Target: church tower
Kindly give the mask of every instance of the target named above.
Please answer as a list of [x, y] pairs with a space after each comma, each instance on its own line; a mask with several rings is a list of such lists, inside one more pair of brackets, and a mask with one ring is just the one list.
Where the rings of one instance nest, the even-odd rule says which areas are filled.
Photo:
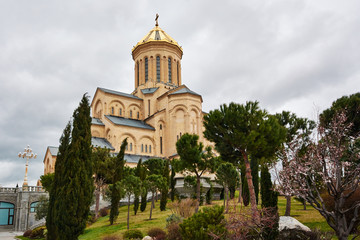
[[132, 49], [132, 56], [135, 63], [135, 89], [145, 85], [150, 81], [156, 84], [163, 83], [170, 86], [177, 87], [182, 85], [181, 76], [181, 62], [183, 51], [179, 44], [163, 30], [158, 26], [158, 16], [157, 14], [155, 27], [138, 42]]

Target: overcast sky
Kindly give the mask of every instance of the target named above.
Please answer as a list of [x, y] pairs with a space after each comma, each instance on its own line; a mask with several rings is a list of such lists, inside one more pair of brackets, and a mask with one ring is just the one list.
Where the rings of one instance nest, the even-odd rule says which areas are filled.
[[360, 1], [352, 0], [341, 1], [329, 0], [306, 1], [288, 0], [233, 0], [211, 1], [207, 0], [155, 1], [121, 1], [117, 0], [95, 1], [86, 0], [70, 1], [27, 1], [0, 0], [0, 186], [22, 185], [25, 169], [25, 161], [16, 156], [29, 144], [38, 155], [37, 159], [31, 159], [29, 167], [29, 185], [35, 185], [43, 171], [43, 160], [47, 146], [58, 146], [61, 134], [83, 94], [87, 92], [92, 98], [98, 86], [124, 92], [131, 93], [134, 87], [134, 65], [131, 55], [131, 48], [154, 27], [155, 14], [160, 13], [159, 25], [183, 47], [184, 53], [182, 61], [182, 82], [190, 88], [203, 96], [203, 111], [209, 111], [218, 108], [220, 104], [232, 102], [243, 103], [250, 100], [258, 100], [261, 107], [272, 113], [289, 110], [302, 117], [315, 118], [317, 112], [327, 108], [339, 97], [357, 92], [360, 88]]

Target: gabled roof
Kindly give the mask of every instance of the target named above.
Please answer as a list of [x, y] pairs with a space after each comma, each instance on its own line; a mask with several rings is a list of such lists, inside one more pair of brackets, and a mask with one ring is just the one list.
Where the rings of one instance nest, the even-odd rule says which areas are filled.
[[183, 88], [178, 89], [180, 90], [176, 90], [169, 94], [170, 95], [181, 94], [188, 93], [194, 95], [201, 96], [201, 95], [191, 90], [187, 87], [186, 86]]
[[108, 140], [104, 138], [92, 137], [91, 142], [92, 146], [95, 147], [107, 148], [111, 150], [115, 150], [115, 149]]
[[155, 91], [159, 89], [159, 87], [155, 88], [151, 88], [141, 89], [141, 92], [144, 94], [151, 94], [155, 92]]
[[57, 156], [58, 151], [58, 147], [48, 146], [48, 148], [52, 156]]
[[124, 154], [124, 160], [125, 158], [126, 162], [131, 163], [138, 163], [138, 162], [141, 158], [143, 163], [144, 162], [148, 160], [149, 159], [155, 158], [159, 158], [160, 157], [152, 156], [137, 155], [133, 154]]
[[[107, 139], [103, 138], [93, 137], [91, 139], [91, 143], [93, 147], [98, 147], [105, 148], [105, 147], [111, 150], [115, 150], [115, 149], [110, 143]], [[48, 148], [52, 156], [57, 156], [57, 155], [59, 149], [58, 147], [48, 146]]]
[[91, 123], [91, 124], [105, 126], [104, 124], [100, 119], [96, 118], [93, 117]]
[[111, 121], [113, 123], [117, 125], [129, 126], [131, 127], [147, 129], [152, 130], [156, 130], [153, 127], [140, 120], [131, 119], [115, 116], [109, 115], [105, 115], [105, 117]]
[[98, 86], [98, 89], [106, 93], [108, 93], [120, 96], [127, 97], [139, 100], [143, 100], [142, 99], [138, 97], [131, 94], [120, 92], [108, 89], [103, 88], [99, 88]]

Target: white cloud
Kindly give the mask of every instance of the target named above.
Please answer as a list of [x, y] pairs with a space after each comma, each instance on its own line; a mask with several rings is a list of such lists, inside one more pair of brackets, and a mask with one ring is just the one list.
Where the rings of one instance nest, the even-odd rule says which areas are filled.
[[259, 100], [261, 106], [272, 112], [289, 110], [305, 117], [314, 117], [314, 105], [321, 110], [330, 106], [331, 102], [344, 95], [352, 94], [360, 89], [360, 71], [357, 66], [360, 61], [359, 43], [360, 39], [359, 2], [353, 0], [342, 2], [331, 0], [309, 1], [283, 0], [265, 1], [184, 1], [174, 2], [157, 0], [150, 2], [144, 0], [129, 2], [112, 0], [108, 1], [48, 1], [4, 1], [0, 3], [0, 104], [1, 108], [0, 123], [0, 185], [22, 183], [24, 165], [16, 156], [28, 143], [40, 156], [29, 169], [29, 178], [35, 184], [43, 169], [42, 162], [47, 145], [57, 145], [63, 129], [84, 93], [94, 94], [96, 87], [104, 87], [126, 92], [132, 92], [134, 79], [131, 49], [154, 25], [155, 14], [160, 13], [159, 25], [185, 49], [182, 64], [183, 83], [203, 96], [203, 110], [208, 111], [231, 101], [242, 103], [249, 100]]

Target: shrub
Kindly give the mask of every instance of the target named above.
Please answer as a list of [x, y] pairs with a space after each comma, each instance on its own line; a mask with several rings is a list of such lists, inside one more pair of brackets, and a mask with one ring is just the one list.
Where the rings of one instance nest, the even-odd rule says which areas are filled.
[[143, 237], [143, 235], [141, 231], [139, 230], [127, 230], [123, 235], [123, 237], [125, 240], [130, 239], [142, 239]]
[[112, 235], [110, 235], [103, 237], [102, 240], [120, 240], [120, 237]]
[[106, 208], [102, 208], [101, 210], [100, 208], [99, 215], [102, 217], [109, 215], [108, 214], [108, 209]]
[[45, 231], [46, 227], [42, 226], [34, 229], [33, 229], [29, 237], [32, 239], [40, 238], [44, 238], [45, 237], [44, 233], [44, 229]]
[[180, 201], [169, 203], [169, 207], [171, 208], [172, 212], [184, 218], [186, 218], [192, 216], [195, 212], [195, 210], [198, 204], [197, 200], [195, 199], [194, 199], [187, 198]]
[[95, 222], [96, 221], [96, 217], [94, 212], [89, 212], [87, 220], [87, 224], [91, 224]]
[[167, 232], [168, 230], [167, 239], [170, 240], [182, 240], [181, 234], [180, 231], [180, 227], [178, 223], [172, 223], [168, 225], [167, 226]]
[[166, 238], [166, 233], [163, 229], [159, 228], [153, 228], [149, 230], [147, 234], [151, 237], [157, 240], [165, 240]]
[[170, 215], [166, 218], [167, 226], [174, 223], [181, 223], [182, 221], [182, 217], [176, 214], [172, 214]]
[[210, 234], [218, 236], [225, 237], [227, 231], [225, 227], [224, 214], [224, 207], [217, 205], [213, 207], [205, 207], [199, 212], [195, 214], [191, 217], [184, 220], [182, 224], [180, 224], [180, 232], [183, 239], [188, 240], [186, 239], [206, 240], [211, 239]]
[[23, 233], [23, 237], [29, 237], [31, 235], [32, 231], [30, 228], [29, 230], [27, 230]]

